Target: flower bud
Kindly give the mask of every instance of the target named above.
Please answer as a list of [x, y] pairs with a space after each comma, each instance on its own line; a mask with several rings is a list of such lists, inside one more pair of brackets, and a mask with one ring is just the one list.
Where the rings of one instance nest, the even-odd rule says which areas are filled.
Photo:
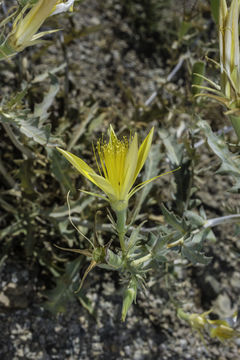
[[132, 278], [130, 281], [128, 286], [124, 293], [123, 299], [122, 314], [122, 321], [125, 321], [128, 310], [134, 301], [135, 302], [136, 302], [137, 288], [137, 283], [136, 279]]

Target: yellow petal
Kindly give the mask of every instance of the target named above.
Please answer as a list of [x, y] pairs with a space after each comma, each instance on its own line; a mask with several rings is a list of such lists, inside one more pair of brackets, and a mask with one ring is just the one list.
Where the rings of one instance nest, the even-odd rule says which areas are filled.
[[[18, 40], [20, 43], [25, 40], [27, 39], [29, 40], [38, 30], [47, 17], [49, 16], [53, 8], [57, 1], [55, 0], [39, 0], [32, 8], [25, 17], [21, 20], [17, 26], [16, 36]], [[26, 10], [26, 6], [23, 10], [24, 11]]]
[[180, 169], [182, 167], [178, 167], [178, 168], [171, 171], [169, 171], [154, 177], [143, 182], [139, 184], [132, 189], [128, 195], [128, 199], [130, 199], [131, 196], [141, 189], [146, 185], [160, 177], [171, 173], [176, 171]]
[[152, 141], [154, 129], [154, 127], [153, 127], [141, 145], [138, 152], [138, 159], [133, 180], [133, 182], [136, 180], [137, 176], [142, 168], [146, 160], [149, 153]]
[[57, 150], [61, 152], [70, 163], [83, 175], [97, 186], [102, 190], [109, 196], [113, 197], [116, 195], [115, 194], [111, 185], [109, 181], [103, 177], [95, 173], [95, 171], [90, 167], [81, 159], [75, 155], [69, 152], [64, 150], [57, 147]]
[[62, 153], [67, 160], [83, 175], [91, 181], [96, 185], [97, 185], [95, 181], [92, 176], [92, 175], [96, 174], [94, 170], [85, 163], [85, 162], [75, 155], [69, 152], [57, 147], [57, 150]]
[[95, 184], [101, 189], [109, 196], [111, 197], [115, 197], [116, 195], [113, 188], [111, 184], [108, 180], [101, 176], [95, 173], [93, 174], [91, 174], [92, 179], [93, 179]]
[[133, 140], [130, 145], [125, 161], [124, 176], [124, 181], [121, 189], [120, 198], [122, 199], [126, 198], [126, 197], [132, 186], [135, 180], [134, 178], [137, 165], [138, 155], [138, 139], [137, 134], [135, 134]]

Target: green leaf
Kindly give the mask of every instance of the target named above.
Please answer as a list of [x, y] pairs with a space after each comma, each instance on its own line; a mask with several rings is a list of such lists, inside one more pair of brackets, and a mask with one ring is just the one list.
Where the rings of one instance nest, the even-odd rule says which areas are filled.
[[161, 206], [160, 206], [166, 222], [170, 225], [175, 229], [179, 231], [184, 235], [187, 230], [187, 225], [184, 219], [181, 219], [177, 217], [174, 213], [169, 211], [162, 203]]
[[218, 25], [219, 14], [220, 0], [210, 0], [211, 6], [211, 8], [212, 16], [217, 25]]
[[181, 250], [182, 255], [184, 256], [194, 264], [198, 263], [207, 264], [213, 259], [210, 257], [205, 256], [201, 251], [203, 246], [203, 242], [207, 237], [209, 233], [209, 229], [203, 229], [194, 235], [189, 237], [184, 243]]
[[238, 138], [239, 143], [240, 141], [240, 116], [233, 115], [229, 115], [229, 117], [231, 121], [233, 127]]
[[204, 255], [204, 254], [190, 248], [186, 246], [183, 246], [181, 251], [183, 256], [187, 258], [191, 263], [195, 264], [200, 263], [206, 265], [210, 263], [212, 259], [212, 257], [208, 257]]
[[[71, 207], [70, 212], [71, 214], [76, 213], [82, 213], [86, 207], [90, 206], [91, 203], [95, 201], [95, 199], [91, 197], [84, 198], [80, 197], [82, 198], [76, 200], [76, 201], [71, 200]], [[47, 215], [52, 218], [61, 220], [69, 216], [69, 210], [68, 205], [64, 205], [62, 206], [58, 206], [56, 207], [52, 210], [50, 212], [48, 211]]]
[[182, 40], [182, 39], [193, 26], [194, 25], [190, 22], [186, 21], [182, 21], [181, 24], [178, 34], [180, 40]]
[[48, 118], [49, 114], [48, 115], [48, 110], [52, 104], [59, 90], [59, 84], [58, 80], [56, 76], [50, 73], [49, 72], [49, 76], [51, 80], [51, 84], [49, 89], [47, 93], [45, 94], [42, 102], [38, 104], [36, 104], [35, 103], [33, 116], [39, 118], [40, 120], [39, 124], [41, 124]]
[[81, 304], [89, 313], [90, 314], [94, 316], [95, 318], [96, 316], [92, 301], [82, 292], [84, 291], [81, 291], [77, 293], [76, 296], [78, 300]]
[[[194, 63], [192, 70], [192, 85], [196, 85], [198, 86], [202, 85], [203, 81], [203, 79], [204, 78], [200, 77], [205, 75], [205, 63], [201, 61], [198, 61]], [[192, 91], [193, 95], [196, 95], [201, 92], [201, 89], [200, 89], [196, 87], [192, 86]], [[198, 76], [199, 73], [202, 76]]]
[[123, 296], [122, 315], [122, 321], [125, 321], [127, 313], [129, 309], [133, 302], [136, 302], [138, 283], [137, 281], [133, 276], [129, 283], [127, 288], [126, 288]]
[[159, 129], [159, 134], [162, 140], [167, 151], [167, 154], [173, 167], [177, 167], [182, 163], [184, 146], [183, 144], [179, 144], [174, 136], [169, 135], [169, 133], [165, 130], [161, 129], [160, 131]]
[[146, 245], [147, 250], [148, 248], [148, 252], [152, 254], [153, 258], [160, 256], [163, 256], [166, 252], [167, 251], [166, 246], [172, 239], [172, 234], [167, 235], [163, 236], [159, 235], [157, 236], [154, 234], [150, 233], [149, 236], [148, 242]]
[[39, 128], [39, 119], [37, 118], [30, 118], [27, 113], [27, 111], [21, 113], [20, 115], [16, 112], [11, 112], [7, 113], [0, 110], [0, 120], [1, 122], [10, 124], [14, 126], [23, 134], [29, 138], [33, 139], [33, 140], [42, 145], [46, 145], [48, 143], [50, 136], [51, 125], [50, 124], [46, 125], [43, 127]]
[[110, 249], [106, 249], [106, 253], [105, 260], [108, 265], [109, 265], [112, 270], [119, 270], [123, 265], [123, 261], [122, 256], [120, 256], [116, 254], [112, 251]]
[[31, 118], [33, 119], [23, 120], [18, 120], [18, 122], [20, 126], [19, 130], [25, 135], [30, 138], [31, 138], [38, 143], [42, 145], [46, 145], [48, 143], [50, 136], [51, 129], [51, 125], [49, 124], [46, 125], [40, 129], [39, 127], [38, 129], [39, 119], [35, 118]]
[[13, 109], [16, 105], [20, 105], [21, 103], [21, 102], [27, 93], [28, 89], [27, 85], [23, 90], [12, 96], [11, 97], [9, 101], [7, 103], [5, 107], [11, 109]]
[[213, 133], [210, 127], [206, 121], [199, 121], [198, 124], [199, 128], [203, 130], [207, 138], [208, 143], [213, 152], [220, 158], [222, 162], [220, 167], [216, 173], [231, 175], [236, 182], [234, 186], [229, 190], [232, 192], [238, 192], [240, 188], [240, 159], [238, 158], [229, 151], [226, 142], [218, 136]]
[[190, 224], [193, 225], [193, 228], [199, 227], [203, 225], [204, 225], [204, 224], [206, 220], [199, 215], [195, 212], [191, 211], [186, 211], [185, 210], [184, 215], [187, 219]]
[[[45, 294], [49, 299], [44, 303], [44, 307], [51, 312], [55, 314], [61, 312], [65, 312], [67, 303], [68, 304], [69, 301], [73, 301], [75, 297], [74, 288], [76, 284], [74, 282], [82, 264], [82, 256], [72, 261], [67, 263], [65, 267], [65, 273], [60, 277], [56, 281], [56, 287], [51, 290], [46, 292]], [[81, 293], [78, 293], [78, 300], [81, 296]]]

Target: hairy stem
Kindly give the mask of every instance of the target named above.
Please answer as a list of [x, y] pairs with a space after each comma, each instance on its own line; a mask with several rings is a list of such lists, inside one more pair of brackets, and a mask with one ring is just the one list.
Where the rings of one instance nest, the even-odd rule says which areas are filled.
[[125, 255], [126, 249], [125, 242], [126, 224], [126, 214], [127, 210], [125, 209], [121, 211], [116, 211], [117, 221], [116, 225], [116, 229], [118, 233], [120, 244], [122, 251], [123, 255]]

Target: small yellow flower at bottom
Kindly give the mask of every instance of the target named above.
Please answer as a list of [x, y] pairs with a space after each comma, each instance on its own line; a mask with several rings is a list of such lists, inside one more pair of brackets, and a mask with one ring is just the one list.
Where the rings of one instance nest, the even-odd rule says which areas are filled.
[[[117, 137], [112, 127], [110, 125], [109, 132], [109, 141], [108, 143], [102, 140], [97, 141], [96, 153], [94, 149], [94, 153], [99, 173], [98, 174], [80, 158], [67, 151], [57, 148], [74, 167], [83, 175], [102, 190], [107, 196], [105, 199], [109, 201], [114, 211], [121, 211], [126, 209], [128, 205], [128, 201], [132, 195], [144, 186], [161, 175], [157, 176], [138, 185], [132, 188], [134, 183], [146, 160], [150, 150], [154, 129], [153, 127], [138, 149], [138, 135], [136, 134], [129, 139], [125, 137], [120, 140]], [[101, 197], [103, 196], [96, 194], [92, 194]], [[99, 162], [97, 159], [97, 154], [99, 158]]]
[[240, 337], [240, 332], [229, 325], [227, 321], [223, 320], [208, 320], [208, 323], [212, 326], [213, 326], [210, 331], [210, 336], [213, 338], [217, 338], [221, 341], [223, 341], [233, 339], [239, 337]]

